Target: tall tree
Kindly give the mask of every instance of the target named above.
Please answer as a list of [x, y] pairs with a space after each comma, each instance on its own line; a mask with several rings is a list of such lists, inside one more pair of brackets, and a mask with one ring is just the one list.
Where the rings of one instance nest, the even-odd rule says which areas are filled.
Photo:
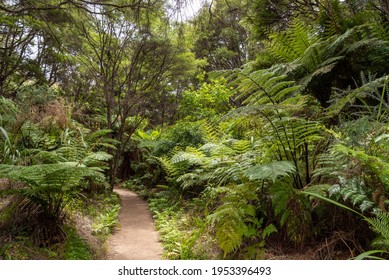
[[247, 60], [248, 54], [246, 38], [248, 34], [246, 29], [242, 26], [240, 22], [243, 18], [245, 11], [241, 2], [234, 0], [219, 0], [205, 3], [193, 23], [196, 30], [196, 39], [194, 47], [194, 51], [197, 58], [204, 59], [208, 62], [206, 69], [207, 71], [240, 68]]

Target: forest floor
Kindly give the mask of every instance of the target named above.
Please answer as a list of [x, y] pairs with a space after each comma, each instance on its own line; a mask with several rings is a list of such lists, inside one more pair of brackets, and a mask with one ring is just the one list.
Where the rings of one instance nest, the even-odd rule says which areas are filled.
[[121, 202], [121, 207], [119, 215], [119, 225], [108, 240], [107, 259], [118, 260], [146, 260], [161, 259], [163, 251], [150, 211], [148, 210], [147, 203], [145, 202], [133, 192], [129, 190], [115, 188], [115, 192], [120, 196]]

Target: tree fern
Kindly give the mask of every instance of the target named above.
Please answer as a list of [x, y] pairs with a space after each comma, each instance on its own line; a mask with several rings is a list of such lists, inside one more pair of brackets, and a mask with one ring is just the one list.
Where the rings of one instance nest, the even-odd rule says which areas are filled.
[[[103, 177], [100, 169], [80, 166], [77, 162], [64, 162], [66, 163], [42, 164], [27, 166], [0, 165], [0, 178], [5, 178], [23, 183], [22, 187], [13, 189], [0, 191], [0, 193], [15, 194], [24, 198], [28, 203], [28, 207], [30, 211], [21, 212], [21, 216], [25, 219], [22, 223], [31, 224], [32, 228], [31, 234], [34, 241], [40, 245], [45, 245], [54, 243], [65, 236], [62, 226], [64, 215], [64, 208], [66, 204], [71, 198], [80, 194], [80, 188], [81, 180], [85, 178], [90, 178], [94, 180]], [[24, 203], [22, 199], [21, 203]]]
[[77, 189], [80, 183], [81, 179], [88, 177], [96, 178], [102, 176], [99, 169], [78, 166], [77, 163], [69, 163], [44, 164], [31, 166], [0, 165], [0, 177], [9, 179], [25, 183], [27, 185], [20, 189], [16, 189], [12, 191], [16, 194], [19, 194], [26, 197], [33, 202], [38, 204], [48, 216], [58, 217], [61, 215], [65, 200], [68, 199], [67, 195], [73, 195], [79, 193], [80, 189]]
[[276, 161], [278, 162], [273, 162], [261, 165], [255, 165], [247, 169], [244, 173], [248, 178], [248, 179], [254, 181], [259, 180], [269, 180], [273, 182], [282, 177], [288, 176], [292, 173], [296, 171], [294, 164], [290, 162], [284, 161]]
[[274, 33], [269, 35], [270, 42], [266, 46], [269, 52], [283, 62], [291, 62], [303, 56], [303, 55], [308, 48], [318, 40], [317, 29], [315, 26], [306, 24], [305, 22], [298, 18], [296, 18], [293, 22], [291, 27], [286, 31], [279, 33]]
[[250, 236], [253, 230], [255, 231], [256, 226], [258, 223], [256, 216], [255, 206], [247, 203], [250, 198], [255, 200], [255, 195], [247, 190], [247, 186], [239, 185], [232, 188], [226, 188], [226, 193], [223, 199], [223, 204], [220, 206], [211, 214], [207, 218], [209, 222], [215, 225], [216, 229], [216, 239], [220, 248], [223, 250], [225, 256], [235, 251], [240, 246], [242, 241], [245, 237]]
[[280, 75], [272, 71], [272, 69], [267, 70], [260, 70], [253, 72], [249, 74], [242, 73], [242, 77], [239, 84], [238, 89], [241, 93], [237, 98], [242, 99], [244, 104], [256, 105], [261, 104], [272, 104], [274, 105], [279, 103], [287, 98], [292, 96], [298, 92], [299, 86], [295, 85], [294, 81], [287, 81], [285, 75]]
[[173, 178], [179, 176], [180, 174], [179, 169], [166, 157], [155, 157], [155, 158], [161, 165], [163, 169], [169, 177]]

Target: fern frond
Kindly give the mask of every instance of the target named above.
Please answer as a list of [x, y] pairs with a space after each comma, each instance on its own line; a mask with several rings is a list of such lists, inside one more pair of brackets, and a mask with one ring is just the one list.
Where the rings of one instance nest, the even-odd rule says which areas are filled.
[[260, 180], [269, 180], [274, 182], [281, 177], [287, 177], [296, 171], [295, 165], [293, 163], [286, 161], [277, 161], [257, 166], [253, 166], [247, 169], [244, 173], [249, 179], [253, 181]]
[[14, 122], [19, 111], [15, 103], [10, 99], [4, 98], [2, 95], [0, 98], [0, 126], [5, 126], [9, 124], [10, 122]]
[[218, 144], [208, 143], [204, 145], [199, 149], [204, 151], [212, 158], [223, 158], [236, 155], [236, 151], [233, 149], [223, 144]]
[[60, 155], [59, 155], [54, 151], [45, 151], [38, 149], [26, 149], [23, 154], [31, 157], [34, 163], [43, 164], [66, 162], [67, 160], [66, 158]]
[[59, 148], [55, 151], [57, 155], [67, 159], [67, 161], [78, 161], [86, 157], [87, 155], [87, 148], [82, 145], [73, 145], [69, 146], [64, 146]]
[[379, 212], [375, 218], [372, 218], [368, 219], [368, 221], [372, 229], [379, 236], [372, 242], [372, 246], [379, 249], [384, 249], [388, 251], [389, 249], [389, 214], [387, 213]]
[[204, 161], [205, 157], [205, 155], [199, 150], [194, 148], [188, 147], [187, 147], [186, 151], [181, 151], [174, 154], [170, 160], [173, 164], [181, 163], [185, 162], [189, 164], [190, 165], [202, 165]]
[[362, 213], [368, 210], [372, 210], [374, 206], [374, 202], [369, 199], [363, 179], [359, 178], [355, 178], [347, 179], [343, 177], [340, 177], [340, 183], [332, 186], [328, 191], [329, 195], [337, 197], [341, 196], [345, 201], [350, 201], [354, 206], [358, 206]]
[[270, 42], [266, 44], [266, 46], [269, 52], [283, 62], [291, 62], [303, 56], [307, 49], [317, 41], [319, 37], [315, 26], [306, 24], [302, 19], [296, 18], [293, 22], [291, 27], [287, 30], [283, 32], [279, 33], [274, 33], [269, 36]]
[[35, 204], [40, 206], [43, 211], [49, 215], [57, 218], [61, 215], [64, 205], [65, 200], [69, 199], [73, 196], [79, 194], [79, 186], [82, 179], [87, 178], [95, 179], [103, 177], [102, 170], [97, 168], [91, 168], [79, 166], [78, 163], [74, 163], [66, 162], [67, 163], [43, 164], [27, 166], [0, 165], [0, 178], [6, 178], [12, 180], [21, 182], [25, 184], [21, 189], [15, 189], [15, 192], [31, 201]]
[[244, 237], [250, 234], [251, 224], [256, 224], [255, 211], [255, 207], [238, 198], [231, 199], [233, 198], [228, 196], [229, 201], [225, 201], [225, 203], [217, 208], [214, 213], [207, 216], [207, 220], [216, 226], [216, 239], [220, 248], [223, 250], [225, 256], [239, 248]]
[[382, 158], [374, 156], [369, 155], [363, 151], [356, 150], [339, 144], [334, 147], [336, 151], [352, 157], [363, 163], [367, 165], [374, 174], [378, 177], [385, 187], [387, 189], [389, 189], [389, 163], [384, 161]]
[[182, 175], [177, 178], [177, 182], [181, 183], [181, 186], [183, 190], [188, 189], [198, 184], [200, 180], [199, 179], [200, 175], [194, 172], [190, 172], [192, 173], [186, 173]]
[[312, 171], [312, 177], [317, 179], [322, 178], [332, 178], [340, 176], [341, 172], [345, 169], [347, 161], [347, 159], [344, 154], [330, 150], [330, 152], [328, 153], [324, 153], [318, 156], [316, 164], [316, 168]]
[[252, 141], [244, 140], [236, 140], [231, 142], [232, 148], [234, 150], [239, 154], [243, 154], [249, 152], [251, 149], [252, 151], [253, 146], [251, 142]]
[[[348, 106], [352, 106], [357, 100], [362, 100], [368, 97], [374, 100], [378, 103], [380, 103], [380, 106], [374, 106], [371, 108], [366, 104], [363, 109], [369, 111], [372, 118], [379, 119], [381, 113], [380, 109], [384, 110], [389, 110], [389, 101], [385, 100], [382, 95], [385, 94], [385, 89], [387, 86], [389, 78], [389, 74], [378, 78], [375, 78], [370, 75], [367, 78], [362, 71], [361, 76], [362, 85], [354, 89], [350, 90], [338, 91], [334, 98], [329, 101], [333, 104], [328, 108], [328, 115], [333, 116], [340, 114], [342, 110]], [[378, 112], [376, 109], [379, 108]]]
[[218, 124], [209, 120], [205, 120], [201, 122], [201, 127], [204, 137], [204, 139], [208, 142], [216, 142], [220, 140], [223, 136], [223, 132], [220, 129]]
[[239, 85], [238, 90], [242, 93], [236, 98], [244, 100], [244, 104], [256, 105], [261, 104], [275, 104], [280, 102], [288, 97], [292, 96], [299, 91], [299, 86], [292, 81], [285, 81], [286, 76], [277, 74], [271, 69], [268, 70], [259, 70], [252, 73], [248, 75], [244, 75]]
[[112, 155], [102, 151], [97, 152], [89, 153], [83, 160], [82, 158], [82, 163], [86, 166], [90, 166], [88, 167], [95, 166], [104, 166], [104, 162], [111, 160], [113, 157]]
[[164, 157], [154, 157], [161, 165], [163, 169], [166, 173], [168, 176], [173, 178], [179, 175], [180, 173], [178, 169], [168, 158]]

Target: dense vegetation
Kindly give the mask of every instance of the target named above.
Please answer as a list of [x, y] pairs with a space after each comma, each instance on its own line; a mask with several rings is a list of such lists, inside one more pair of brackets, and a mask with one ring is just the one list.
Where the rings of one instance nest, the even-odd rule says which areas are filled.
[[[0, 258], [100, 258], [102, 253], [93, 246], [95, 236], [104, 239], [114, 225], [119, 205], [111, 190], [116, 183], [135, 190], [148, 199], [164, 244], [166, 259], [206, 259], [309, 258], [314, 259], [389, 258], [389, 91], [388, 87], [389, 59], [389, 2], [385, 0], [316, 0], [312, 1], [264, 0], [215, 0], [206, 2], [194, 17], [184, 20], [181, 8], [191, 1], [178, 0], [76, 1], [0, 1]], [[92, 234], [80, 232], [79, 220], [91, 219]], [[24, 248], [36, 247], [32, 255], [21, 254]]]

